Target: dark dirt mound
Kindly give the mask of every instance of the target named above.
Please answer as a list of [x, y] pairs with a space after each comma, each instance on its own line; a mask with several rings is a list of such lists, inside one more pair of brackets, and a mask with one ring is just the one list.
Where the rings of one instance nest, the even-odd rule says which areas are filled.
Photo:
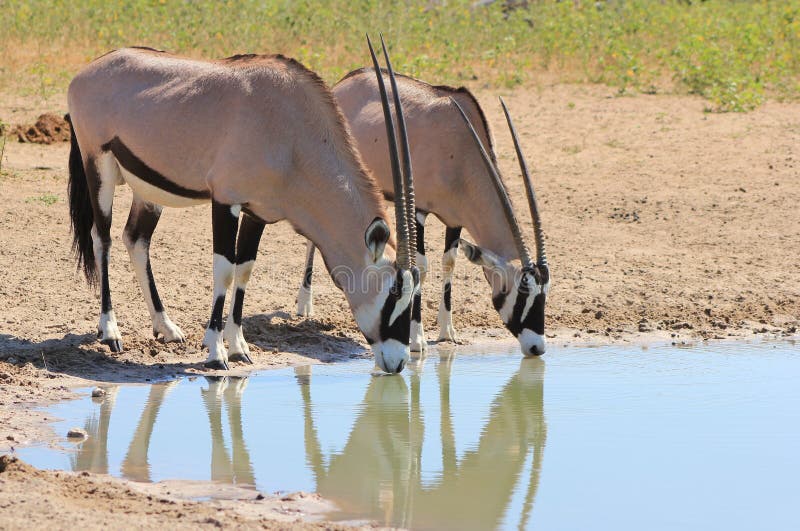
[[20, 142], [25, 142], [43, 144], [51, 144], [57, 142], [67, 142], [70, 138], [70, 129], [68, 124], [62, 117], [51, 114], [42, 114], [38, 118], [35, 124], [29, 126], [19, 125], [15, 128], [11, 130], [11, 134], [16, 136]]

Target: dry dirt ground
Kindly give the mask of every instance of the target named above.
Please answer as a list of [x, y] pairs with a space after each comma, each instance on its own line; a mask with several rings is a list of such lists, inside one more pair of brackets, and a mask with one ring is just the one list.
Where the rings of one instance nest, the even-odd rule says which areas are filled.
[[[673, 341], [796, 335], [800, 310], [800, 104], [769, 103], [749, 114], [708, 114], [701, 99], [672, 96], [616, 97], [612, 89], [596, 86], [556, 85], [502, 93], [516, 118], [540, 198], [553, 280], [548, 305], [548, 333], [551, 343], [564, 344], [662, 339]], [[202, 371], [203, 352], [200, 343], [209, 311], [211, 276], [210, 208], [165, 211], [152, 244], [153, 267], [167, 309], [189, 338], [185, 345], [164, 345], [151, 337], [148, 315], [120, 236], [131, 194], [125, 186], [117, 189], [111, 267], [112, 294], [126, 352], [114, 355], [93, 340], [99, 309], [98, 296], [86, 287], [72, 260], [66, 198], [68, 144], [22, 144], [8, 141], [0, 183], [0, 452], [50, 436], [43, 414], [29, 406], [69, 397], [73, 386], [87, 383], [136, 381]], [[90, 527], [133, 525], [275, 525], [281, 511], [260, 508], [256, 515], [251, 502], [232, 503], [222, 509], [143, 492], [141, 487], [99, 476], [44, 472], [7, 459], [0, 464], [0, 525], [13, 527], [79, 524]], [[344, 299], [320, 268], [315, 276], [316, 316], [307, 320], [293, 316], [296, 290], [302, 274], [305, 241], [283, 223], [268, 227], [246, 299], [244, 327], [258, 369], [368, 355]], [[456, 325], [465, 341], [504, 335], [481, 272], [460, 258], [453, 287]], [[524, 193], [495, 92], [477, 92], [493, 129], [500, 160], [515, 203], [526, 220]], [[426, 232], [431, 267], [423, 311], [429, 339], [435, 339], [444, 227], [433, 219]], [[35, 102], [19, 98], [0, 102], [0, 116], [12, 125], [33, 123], [41, 111], [65, 112], [64, 101]], [[103, 502], [86, 504], [87, 495]], [[39, 521], [27, 516], [38, 511]]]

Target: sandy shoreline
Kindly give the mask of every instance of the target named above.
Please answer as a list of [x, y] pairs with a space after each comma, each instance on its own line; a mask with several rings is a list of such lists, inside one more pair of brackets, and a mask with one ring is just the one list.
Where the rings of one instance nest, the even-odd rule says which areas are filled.
[[[800, 316], [800, 179], [800, 104], [769, 103], [749, 114], [706, 114], [701, 99], [669, 96], [613, 97], [613, 91], [602, 86], [558, 86], [502, 93], [513, 112], [533, 169], [547, 236], [554, 285], [548, 303], [548, 337], [554, 346], [796, 337]], [[148, 315], [120, 238], [131, 194], [121, 186], [116, 196], [111, 267], [112, 294], [126, 352], [114, 355], [94, 341], [98, 302], [76, 271], [69, 250], [70, 237], [66, 203], [67, 144], [43, 146], [8, 142], [0, 182], [0, 197], [5, 207], [0, 216], [0, 452], [53, 437], [44, 414], [31, 408], [74, 396], [74, 387], [161, 379], [200, 371], [205, 354], [200, 347], [210, 297], [211, 267], [209, 207], [165, 211], [153, 241], [153, 267], [167, 310], [188, 336], [186, 345], [163, 344], [151, 338]], [[89, 528], [130, 525], [145, 527], [215, 525], [262, 527], [293, 525], [296, 517], [281, 513], [281, 501], [225, 502], [223, 507], [191, 503], [118, 480], [92, 475], [45, 472], [5, 460], [0, 469], [0, 505], [3, 525], [11, 528], [77, 524]], [[253, 352], [254, 367], [233, 367], [238, 372], [369, 356], [343, 298], [320, 268], [315, 278], [317, 316], [309, 319], [294, 317], [295, 292], [303, 271], [304, 241], [283, 222], [267, 228], [245, 304], [244, 331]], [[459, 257], [453, 289], [456, 327], [468, 343], [509, 339], [491, 305], [489, 290], [479, 270]], [[525, 208], [524, 194], [494, 92], [480, 92], [515, 205]], [[433, 219], [426, 231], [431, 266], [422, 312], [429, 340], [435, 339], [444, 227]], [[41, 104], [18, 100], [0, 103], [0, 114], [13, 124], [31, 122]], [[93, 508], [82, 502], [89, 491], [104, 501]], [[304, 511], [310, 514], [325, 502], [311, 496]], [[63, 101], [50, 102], [47, 110], [64, 111]]]

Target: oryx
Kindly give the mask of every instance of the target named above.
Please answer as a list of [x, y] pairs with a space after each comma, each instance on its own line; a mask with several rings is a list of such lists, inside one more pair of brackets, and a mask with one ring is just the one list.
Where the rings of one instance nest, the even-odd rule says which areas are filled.
[[[526, 188], [535, 233], [537, 258], [534, 263], [527, 251], [496, 165], [489, 127], [482, 110], [474, 96], [464, 87], [434, 86], [410, 77], [398, 75], [398, 88], [408, 126], [416, 190], [417, 257], [420, 267], [420, 277], [424, 281], [428, 267], [424, 245], [424, 224], [427, 216], [432, 213], [446, 225], [445, 248], [442, 260], [443, 286], [438, 315], [439, 340], [456, 340], [452, 318], [451, 283], [457, 250], [460, 246], [470, 261], [483, 267], [485, 275], [491, 285], [493, 302], [505, 325], [519, 341], [524, 355], [539, 355], [545, 351], [544, 312], [550, 277], [545, 252], [544, 238], [533, 186], [507, 108], [503, 106], [514, 141]], [[372, 68], [363, 68], [349, 73], [333, 87], [333, 92], [348, 122], [363, 160], [376, 178], [385, 198], [393, 195], [389, 166], [382, 154], [385, 148], [379, 104], [379, 93]], [[311, 280], [315, 245], [309, 241], [304, 276], [298, 295], [297, 314], [308, 315], [313, 312]], [[420, 294], [414, 302], [411, 329], [411, 350], [424, 350], [426, 343], [420, 315]], [[462, 228], [466, 228], [474, 240], [475, 245], [460, 239]], [[462, 117], [475, 125], [478, 133], [472, 134], [462, 121]], [[513, 259], [521, 259], [520, 265], [512, 263]]]
[[[184, 341], [184, 333], [169, 319], [158, 294], [150, 266], [149, 243], [163, 206], [182, 207], [211, 202], [213, 235], [213, 294], [211, 315], [203, 342], [209, 349], [206, 367], [227, 368], [228, 359], [250, 360], [241, 325], [243, 299], [264, 224], [285, 220], [319, 247], [334, 281], [345, 293], [359, 327], [371, 345], [378, 366], [388, 373], [401, 372], [408, 358], [411, 305], [419, 276], [410, 250], [415, 236], [415, 224], [408, 225], [406, 208], [413, 214], [413, 200], [407, 206], [405, 190], [411, 186], [410, 165], [402, 172], [387, 96], [382, 94], [396, 199], [397, 251], [389, 229], [380, 191], [363, 163], [330, 90], [318, 76], [293, 59], [281, 56], [239, 55], [216, 61], [191, 60], [144, 47], [115, 50], [93, 61], [72, 80], [67, 95], [73, 130], [69, 190], [74, 250], [89, 282], [100, 281], [101, 303], [98, 337], [114, 351], [121, 351], [121, 339], [111, 301], [108, 273], [112, 204], [115, 185], [127, 183], [133, 191], [133, 203], [123, 237], [152, 318], [153, 332], [168, 341]], [[235, 290], [228, 318], [223, 330], [223, 309], [226, 293], [232, 284]], [[408, 159], [407, 136], [400, 126], [400, 140]], [[401, 101], [395, 99], [396, 112], [402, 127]]]

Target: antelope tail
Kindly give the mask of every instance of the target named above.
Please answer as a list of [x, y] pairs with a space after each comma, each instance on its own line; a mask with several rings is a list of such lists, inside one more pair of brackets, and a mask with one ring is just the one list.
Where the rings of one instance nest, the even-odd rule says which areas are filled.
[[69, 114], [64, 117], [71, 127], [71, 147], [69, 159], [69, 180], [68, 189], [71, 226], [73, 235], [72, 250], [76, 258], [78, 270], [82, 268], [88, 283], [93, 286], [97, 283], [97, 273], [91, 231], [94, 223], [94, 219], [87, 179], [79, 146]]

